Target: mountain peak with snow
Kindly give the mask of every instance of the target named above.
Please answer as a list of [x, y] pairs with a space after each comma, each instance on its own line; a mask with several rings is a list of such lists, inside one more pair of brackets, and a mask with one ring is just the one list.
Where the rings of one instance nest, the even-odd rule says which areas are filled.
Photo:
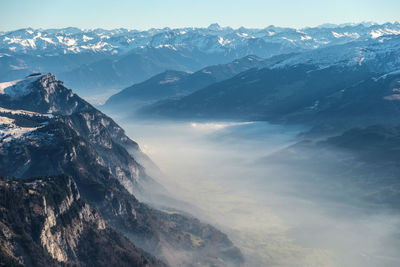
[[[400, 33], [400, 25], [396, 23], [377, 24], [372, 22], [338, 24], [326, 24], [312, 28], [296, 29], [271, 26], [263, 29], [250, 29], [242, 27], [235, 29], [228, 27], [221, 27], [218, 23], [214, 23], [205, 28], [176, 28], [152, 29], [145, 31], [130, 30], [121, 28], [112, 30], [67, 28], [59, 29], [35, 29], [29, 28], [0, 33], [0, 57], [10, 54], [55, 55], [87, 53], [97, 53], [117, 55], [148, 48], [160, 49], [167, 47], [172, 49], [187, 48], [196, 48], [201, 52], [211, 53], [217, 50], [230, 50], [234, 49], [241, 50], [247, 49], [257, 42], [282, 45], [289, 52], [294, 49], [306, 50], [344, 43], [349, 41], [360, 40], [372, 37], [374, 32], [378, 32], [383, 35], [396, 35]], [[334, 36], [331, 31], [336, 32]]]
[[56, 79], [55, 75], [51, 73], [43, 74], [35, 73], [22, 79], [8, 82], [0, 83], [0, 106], [6, 108], [13, 109], [17, 107], [21, 109], [39, 112], [45, 114], [49, 113], [56, 114], [60, 113], [65, 114], [70, 114], [76, 110], [86, 108], [89, 104], [76, 95], [69, 89], [65, 87], [63, 82]]
[[41, 75], [29, 75], [23, 79], [6, 82], [0, 83], [0, 94], [3, 95], [7, 96], [13, 99], [22, 97], [30, 93], [33, 88], [31, 83], [39, 79], [40, 79]]

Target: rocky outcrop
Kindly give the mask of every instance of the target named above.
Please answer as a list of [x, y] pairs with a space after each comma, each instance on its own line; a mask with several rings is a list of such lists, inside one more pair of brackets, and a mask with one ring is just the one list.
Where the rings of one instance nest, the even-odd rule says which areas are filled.
[[[61, 175], [61, 176], [33, 178], [24, 180], [0, 179], [0, 194], [1, 198], [0, 207], [2, 211], [0, 217], [0, 242], [3, 248], [0, 252], [0, 263], [6, 265], [51, 266], [71, 265], [80, 266], [110, 266], [114, 264], [129, 266], [164, 266], [164, 265], [134, 246], [122, 236], [106, 226], [99, 213], [81, 198], [77, 186], [70, 176]], [[91, 251], [86, 248], [95, 245], [98, 249], [97, 254], [114, 255], [111, 257], [92, 257]], [[101, 248], [102, 245], [108, 246]]]
[[65, 197], [58, 206], [58, 210], [54, 207], [47, 205], [46, 198], [43, 197], [43, 211], [45, 216], [45, 220], [40, 235], [41, 244], [53, 258], [61, 262], [66, 262], [72, 259], [66, 253], [70, 251], [74, 260], [76, 257], [75, 251], [79, 242], [79, 240], [88, 224], [99, 230], [103, 230], [106, 228], [103, 219], [86, 203], [82, 205], [77, 213], [75, 218], [72, 219], [70, 224], [60, 229], [57, 225], [57, 219], [67, 213], [68, 213], [72, 205], [77, 201], [79, 201], [80, 197], [76, 186], [72, 179], [68, 179], [66, 186], [67, 193]]
[[140, 183], [146, 184], [153, 181], [145, 172], [142, 166], [134, 159], [133, 155], [140, 155], [142, 154], [137, 143], [126, 136], [124, 130], [110, 118], [98, 110], [64, 86], [63, 82], [56, 79], [54, 75], [50, 73], [43, 75], [29, 76], [4, 90], [8, 92], [19, 91], [23, 91], [23, 94], [10, 93], [6, 94], [0, 94], [0, 107], [7, 108], [11, 110], [20, 109], [35, 112], [49, 116], [53, 116], [67, 125], [72, 129], [85, 141], [91, 145], [98, 155], [98, 161], [108, 168], [130, 192], [139, 191], [141, 187]]

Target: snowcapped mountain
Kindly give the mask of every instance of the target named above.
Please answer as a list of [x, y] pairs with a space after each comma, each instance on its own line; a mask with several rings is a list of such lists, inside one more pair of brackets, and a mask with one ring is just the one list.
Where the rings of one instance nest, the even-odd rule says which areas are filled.
[[[202, 105], [214, 98], [216, 110], [223, 109], [229, 98], [227, 94], [238, 101], [253, 96], [249, 92], [258, 86], [265, 89], [255, 93], [257, 97], [245, 104], [255, 107], [255, 103], [261, 99], [261, 95], [268, 94], [268, 86], [272, 87], [275, 82], [279, 80], [279, 76], [284, 76], [286, 80], [280, 80], [281, 84], [286, 83], [288, 79], [287, 75], [294, 70], [304, 75], [302, 76], [295, 75], [297, 80], [309, 79], [314, 72], [324, 75], [323, 69], [335, 70], [325, 77], [332, 84], [336, 84], [331, 80], [333, 76], [335, 81], [341, 80], [344, 76], [342, 72], [347, 71], [358, 73], [367, 73], [371, 77], [379, 77], [388, 73], [398, 72], [400, 68], [400, 36], [392, 35], [355, 41], [339, 45], [334, 45], [306, 51], [301, 53], [284, 54], [266, 59], [258, 59], [254, 62], [248, 60], [254, 57], [246, 57], [228, 64], [221, 64], [216, 66], [205, 68], [186, 77], [180, 77], [176, 75], [175, 80], [167, 84], [161, 84], [160, 79], [164, 78], [161, 74], [141, 83], [132, 86], [111, 97], [106, 103], [105, 107], [112, 104], [116, 107], [115, 112], [124, 102], [128, 110], [136, 110], [128, 105], [142, 100], [144, 94], [146, 101], [152, 97], [153, 102], [160, 101], [153, 107], [148, 107], [153, 111], [157, 110], [164, 114], [164, 107], [175, 109], [184, 107], [191, 110], [195, 107], [201, 107], [205, 108], [195, 111], [201, 114], [206, 108]], [[236, 63], [245, 62], [249, 63], [236, 71], [224, 72], [230, 74], [207, 82], [207, 77], [212, 76], [225, 68], [229, 68]], [[201, 83], [196, 82], [196, 78], [201, 74]], [[245, 72], [252, 68], [266, 69], [259, 72], [255, 69]], [[248, 95], [241, 96], [241, 91], [249, 93]], [[162, 102], [168, 98], [182, 98], [176, 99]], [[301, 85], [295, 85], [292, 89], [301, 88]], [[305, 107], [313, 105], [313, 99]], [[263, 103], [261, 109], [269, 109]], [[302, 66], [307, 66], [305, 73]], [[210, 73], [210, 75], [205, 75], [204, 71]], [[270, 75], [275, 72], [276, 77]], [[237, 113], [230, 110], [230, 114]], [[189, 114], [184, 111], [180, 114]], [[188, 87], [192, 90], [184, 90]], [[359, 81], [353, 80], [354, 84]], [[274, 106], [270, 103], [269, 107]], [[308, 88], [308, 92], [312, 89]]]
[[[311, 28], [297, 29], [269, 26], [263, 29], [255, 29], [222, 27], [217, 24], [212, 24], [208, 28], [154, 29], [142, 31], [123, 29], [105, 30], [101, 29], [83, 30], [75, 28], [53, 29], [21, 29], [0, 34], [0, 82], [17, 79], [33, 72], [54, 73], [81, 95], [97, 103], [119, 90], [143, 81], [155, 75], [168, 70], [194, 72], [211, 65], [224, 64], [251, 54], [265, 59], [277, 55], [306, 52], [305, 56], [312, 56], [307, 52], [323, 49], [327, 49], [342, 45], [357, 46], [364, 42], [378, 43], [388, 38], [394, 38], [400, 34], [400, 23], [381, 24], [368, 23], [324, 26]], [[332, 60], [341, 59], [333, 52]], [[94, 94], [97, 98], [93, 99]]]
[[[364, 40], [370, 38], [376, 38], [386, 35], [400, 35], [400, 24], [396, 22], [381, 25], [370, 23], [321, 26], [321, 27], [299, 29], [285, 28], [270, 26], [263, 29], [255, 29], [222, 27], [215, 23], [206, 28], [152, 29], [145, 31], [122, 29], [107, 30], [101, 29], [86, 30], [75, 28], [53, 29], [33, 29], [29, 28], [6, 32], [0, 34], [0, 52], [4, 54], [18, 54], [51, 55], [88, 53], [123, 54], [133, 50], [139, 50], [147, 47], [158, 48], [166, 48], [174, 50], [186, 47], [208, 53], [236, 51], [240, 54], [244, 51], [255, 52], [258, 47], [276, 43], [281, 51], [289, 52], [300, 49], [314, 49], [330, 45], [341, 44], [356, 40]], [[256, 54], [263, 57], [275, 54], [265, 50], [264, 54]]]
[[306, 64], [315, 65], [322, 68], [334, 65], [349, 66], [364, 66], [375, 72], [381, 73], [394, 71], [400, 68], [400, 36], [395, 35], [393, 36], [383, 36], [360, 41], [356, 41], [340, 45], [336, 45], [304, 52], [290, 57], [289, 57], [273, 67], [293, 66], [300, 64]]

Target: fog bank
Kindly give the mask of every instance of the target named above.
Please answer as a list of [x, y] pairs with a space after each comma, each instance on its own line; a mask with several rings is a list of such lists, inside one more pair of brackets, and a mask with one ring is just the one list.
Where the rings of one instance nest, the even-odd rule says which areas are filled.
[[261, 122], [236, 123], [230, 122], [196, 122], [118, 121], [132, 139], [138, 142], [145, 153], [152, 159], [163, 173], [148, 171], [177, 198], [197, 206], [198, 210], [185, 210], [213, 224], [229, 235], [230, 239], [244, 252], [248, 266], [400, 266], [400, 257], [397, 252], [400, 244], [399, 235], [400, 217], [390, 210], [375, 208], [368, 203], [364, 203], [360, 197], [359, 188], [353, 188], [351, 184], [333, 181], [329, 169], [316, 172], [311, 163], [302, 165], [293, 165], [284, 158], [269, 160], [270, 156], [298, 141], [298, 134], [307, 129], [300, 127], [283, 127]]

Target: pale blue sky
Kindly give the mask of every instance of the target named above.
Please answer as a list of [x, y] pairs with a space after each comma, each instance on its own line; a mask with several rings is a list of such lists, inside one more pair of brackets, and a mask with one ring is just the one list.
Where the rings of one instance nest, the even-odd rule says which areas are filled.
[[350, 22], [373, 21], [380, 23], [398, 21], [400, 20], [400, 0], [336, 0], [332, 1], [320, 0], [198, 0], [194, 1], [174, 0], [148, 0], [142, 1], [128, 0], [0, 0], [0, 31], [29, 27], [38, 28], [58, 28], [72, 26], [82, 28], [104, 28], [108, 29], [122, 27], [134, 29], [142, 29], [170, 27], [174, 28], [188, 26], [205, 27], [212, 23], [217, 22], [223, 26], [230, 26], [236, 28], [241, 26], [262, 28], [272, 24], [278, 26], [286, 26], [299, 28], [307, 26], [315, 26], [324, 23], [341, 23]]

